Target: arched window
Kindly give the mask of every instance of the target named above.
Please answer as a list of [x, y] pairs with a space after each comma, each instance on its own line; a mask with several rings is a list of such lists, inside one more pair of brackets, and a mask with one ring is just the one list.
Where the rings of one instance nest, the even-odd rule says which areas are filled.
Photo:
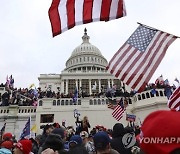
[[146, 99], [144, 92], [142, 95], [142, 99]]
[[43, 105], [43, 101], [41, 99], [39, 102], [39, 106], [42, 106]]
[[91, 98], [89, 101], [90, 105], [93, 105], [93, 102]]
[[57, 106], [61, 105], [60, 104], [60, 100], [57, 100]]
[[78, 103], [78, 105], [81, 105], [81, 100], [79, 98]]
[[148, 92], [146, 94], [146, 98], [150, 98], [150, 96]]
[[53, 100], [53, 106], [56, 106], [56, 100]]
[[94, 105], [97, 105], [97, 101], [98, 100], [94, 99]]
[[61, 105], [64, 105], [64, 100], [61, 100]]
[[98, 105], [101, 105], [101, 101], [102, 100], [98, 99]]

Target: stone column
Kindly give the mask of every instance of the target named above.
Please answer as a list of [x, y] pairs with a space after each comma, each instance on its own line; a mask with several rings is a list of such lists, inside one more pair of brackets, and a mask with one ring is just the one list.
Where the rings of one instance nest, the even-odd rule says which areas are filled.
[[99, 94], [101, 91], [101, 79], [99, 79]]
[[110, 85], [110, 79], [108, 79], [108, 87], [111, 88]]
[[64, 80], [62, 80], [61, 83], [60, 92], [63, 93], [64, 93]]
[[111, 79], [112, 87], [114, 85], [114, 81], [115, 80]]
[[68, 79], [66, 79], [66, 91], [65, 93], [67, 96], [68, 92]]
[[79, 82], [79, 86], [82, 87], [82, 80], [80, 78]]
[[90, 78], [89, 80], [89, 95], [93, 94], [92, 93], [91, 80]]

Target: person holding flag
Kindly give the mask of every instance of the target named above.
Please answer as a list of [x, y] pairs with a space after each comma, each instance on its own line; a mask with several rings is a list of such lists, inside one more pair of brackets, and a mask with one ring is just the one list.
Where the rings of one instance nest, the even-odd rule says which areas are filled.
[[27, 122], [26, 123], [24, 128], [20, 136], [20, 140], [28, 138], [29, 139], [31, 135], [30, 129], [31, 117], [29, 117]]
[[0, 140], [2, 140], [2, 137], [5, 131], [6, 125], [6, 123], [4, 123], [4, 124], [0, 131]]
[[73, 97], [74, 98], [72, 98], [74, 103], [76, 104], [76, 103], [78, 99], [78, 91], [77, 87], [76, 87]]

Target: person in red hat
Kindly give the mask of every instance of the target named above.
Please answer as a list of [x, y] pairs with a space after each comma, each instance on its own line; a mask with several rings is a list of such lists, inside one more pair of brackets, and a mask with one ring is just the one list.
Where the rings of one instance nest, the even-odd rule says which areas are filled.
[[141, 128], [140, 139], [140, 146], [144, 153], [147, 154], [179, 154], [180, 152], [180, 112], [176, 111], [159, 110], [151, 113], [146, 117], [143, 123]]
[[0, 154], [12, 154], [13, 142], [11, 141], [3, 141], [0, 146]]
[[3, 141], [0, 146], [1, 148], [4, 147], [2, 148], [10, 149], [10, 151], [13, 147], [13, 142], [11, 141]]
[[15, 146], [14, 150], [14, 154], [30, 154], [32, 149], [32, 142], [31, 141], [27, 139], [25, 139], [18, 141], [18, 142]]
[[6, 141], [12, 140], [13, 136], [12, 133], [7, 132], [3, 134], [3, 140]]

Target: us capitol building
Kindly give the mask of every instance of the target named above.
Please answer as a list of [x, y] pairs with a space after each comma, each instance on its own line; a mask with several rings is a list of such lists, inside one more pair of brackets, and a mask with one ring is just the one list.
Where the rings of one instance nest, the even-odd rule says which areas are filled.
[[[75, 122], [74, 113], [75, 110], [80, 113], [80, 119], [87, 115], [91, 125], [91, 129], [97, 125], [102, 125], [107, 128], [112, 128], [114, 124], [118, 122], [112, 116], [112, 110], [107, 107], [109, 101], [107, 97], [103, 95], [98, 97], [95, 95], [112, 88], [115, 84], [117, 91], [123, 89], [129, 91], [131, 90], [119, 80], [106, 71], [106, 67], [108, 63], [106, 59], [102, 54], [100, 50], [89, 42], [90, 37], [87, 34], [86, 28], [82, 37], [82, 44], [76, 47], [69, 58], [66, 62], [66, 68], [59, 74], [40, 74], [39, 81], [39, 87], [44, 91], [51, 89], [52, 91], [59, 92], [67, 96], [71, 94], [73, 95], [76, 89], [84, 95], [82, 98], [82, 96], [77, 99], [77, 103], [74, 103], [72, 97], [49, 98], [45, 98], [39, 99], [37, 107], [31, 106], [20, 106], [16, 105], [4, 106], [0, 106], [0, 126], [1, 128], [6, 121], [6, 132], [11, 132], [18, 137], [22, 131], [29, 116], [31, 116], [31, 125], [32, 127], [35, 123], [37, 127], [37, 135], [43, 131], [40, 128], [41, 125], [57, 122], [60, 124], [64, 121], [66, 122], [66, 126], [75, 126]], [[138, 93], [131, 97], [130, 98], [131, 101], [126, 109], [123, 117], [119, 122], [123, 123], [126, 126], [128, 122], [126, 120], [126, 113], [136, 115], [136, 119], [135, 123], [140, 124], [149, 113], [156, 110], [165, 109], [167, 110], [167, 98], [164, 94], [164, 89], [157, 89], [157, 93], [154, 95], [148, 90], [141, 93]], [[5, 88], [1, 88], [0, 91], [1, 95], [5, 92]], [[116, 97], [116, 99], [120, 99], [120, 97]]]

